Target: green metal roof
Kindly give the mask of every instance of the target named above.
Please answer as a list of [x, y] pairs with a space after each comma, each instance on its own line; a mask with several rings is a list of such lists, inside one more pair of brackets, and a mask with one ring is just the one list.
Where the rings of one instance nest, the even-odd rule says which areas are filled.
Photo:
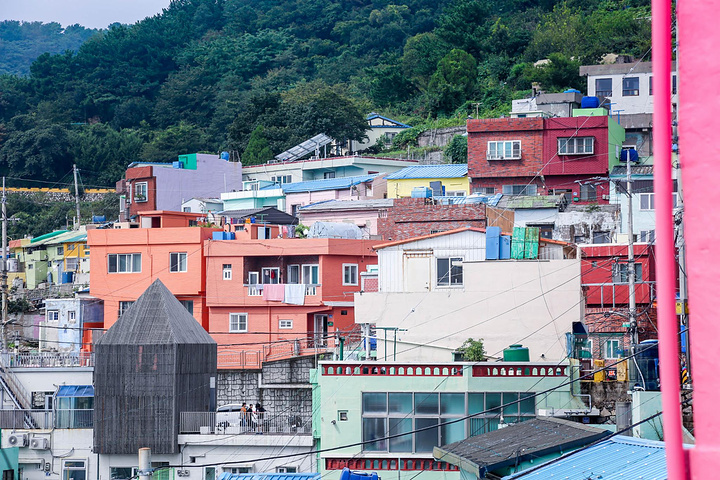
[[60, 230], [42, 235], [31, 240], [30, 245], [34, 246], [42, 242], [44, 243], [44, 241], [55, 237], [64, 233], [65, 233], [69, 232], [66, 230]]

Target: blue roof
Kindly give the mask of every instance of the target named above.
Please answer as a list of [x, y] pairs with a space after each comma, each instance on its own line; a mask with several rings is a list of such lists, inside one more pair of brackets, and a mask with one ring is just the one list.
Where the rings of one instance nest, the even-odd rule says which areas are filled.
[[526, 479], [545, 479], [552, 478], [568, 480], [579, 480], [596, 479], [610, 480], [645, 479], [664, 480], [668, 478], [666, 464], [665, 446], [663, 442], [647, 440], [622, 436], [616, 436], [588, 448], [578, 450], [558, 459], [540, 466], [536, 469], [503, 477], [506, 480], [519, 478]]
[[422, 165], [407, 167], [389, 175], [387, 180], [412, 179], [455, 178], [467, 177], [468, 171], [467, 164], [439, 164], [437, 165]]
[[218, 478], [218, 480], [320, 480], [321, 476], [320, 473], [262, 473], [240, 474], [232, 474], [224, 471]]
[[61, 385], [58, 389], [56, 397], [94, 397], [94, 387], [91, 385]]
[[395, 123], [397, 125], [385, 125], [381, 127], [388, 128], [412, 128], [411, 126], [403, 123], [375, 113], [370, 113], [366, 118], [368, 121], [376, 118], [380, 118], [389, 122]]
[[371, 175], [367, 175], [316, 180], [283, 184], [282, 188], [285, 193], [298, 193], [305, 192], [329, 190], [348, 189], [355, 185], [371, 181], [378, 175], [376, 173]]

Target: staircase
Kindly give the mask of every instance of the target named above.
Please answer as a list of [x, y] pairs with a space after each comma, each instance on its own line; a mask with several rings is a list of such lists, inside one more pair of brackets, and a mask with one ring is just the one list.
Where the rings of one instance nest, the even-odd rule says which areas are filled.
[[6, 363], [6, 359], [5, 355], [0, 355], [0, 384], [15, 406], [15, 408], [24, 411], [24, 422], [26, 427], [32, 429], [38, 428], [34, 419], [30, 416], [28, 412], [31, 408], [31, 398], [29, 393], [15, 375], [9, 368]]

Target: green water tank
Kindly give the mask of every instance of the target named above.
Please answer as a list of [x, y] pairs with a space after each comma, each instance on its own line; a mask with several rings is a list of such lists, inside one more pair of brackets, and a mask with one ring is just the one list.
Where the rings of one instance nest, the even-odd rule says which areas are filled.
[[529, 362], [530, 358], [529, 353], [529, 349], [519, 344], [514, 344], [503, 350], [503, 360], [507, 362]]

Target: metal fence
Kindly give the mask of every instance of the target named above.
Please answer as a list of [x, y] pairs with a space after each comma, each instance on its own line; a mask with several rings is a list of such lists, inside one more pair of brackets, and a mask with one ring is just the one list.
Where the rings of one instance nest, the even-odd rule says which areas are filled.
[[2, 354], [2, 364], [8, 367], [94, 367], [94, 354], [90, 352], [70, 353], [55, 353], [51, 352], [35, 353], [20, 353], [18, 354], [6, 352]]
[[273, 415], [270, 411], [260, 415], [256, 414], [246, 414], [239, 412], [180, 412], [180, 434], [218, 434], [222, 435], [241, 434], [265, 434], [282, 435], [311, 434], [311, 417], [291, 414]]

